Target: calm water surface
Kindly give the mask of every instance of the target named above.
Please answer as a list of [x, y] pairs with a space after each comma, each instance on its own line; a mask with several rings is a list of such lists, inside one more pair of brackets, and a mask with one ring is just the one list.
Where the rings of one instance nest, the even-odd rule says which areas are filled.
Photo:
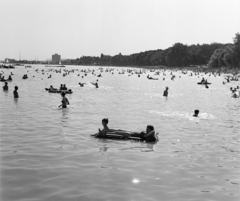
[[[41, 65], [33, 65], [32, 68], [18, 67], [12, 70], [0, 69], [6, 78], [13, 71], [13, 81], [9, 83], [9, 92], [0, 91], [0, 152], [1, 156], [0, 197], [2, 201], [67, 201], [91, 201], [96, 200], [101, 201], [110, 200], [125, 201], [141, 200], [145, 201], [164, 200], [206, 200], [231, 201], [240, 199], [240, 148], [240, 99], [231, 98], [230, 87], [240, 85], [239, 81], [223, 85], [224, 76], [211, 76], [203, 74], [196, 76], [190, 76], [190, 71], [185, 75], [180, 72], [174, 72], [175, 80], [171, 80], [170, 70], [166, 72], [165, 81], [163, 81], [163, 74], [156, 75], [152, 72], [148, 71], [139, 78], [136, 74], [118, 74], [128, 68], [116, 68], [111, 72], [106, 72], [107, 68], [103, 68], [102, 77], [97, 77], [90, 73], [82, 78], [84, 74], [79, 70], [86, 69], [95, 70], [96, 75], [100, 74], [99, 67], [80, 67], [74, 66], [63, 68], [66, 70], [78, 69], [63, 78], [63, 69], [61, 73], [53, 72]], [[109, 127], [140, 131], [145, 130], [147, 124], [151, 124], [159, 134], [159, 142], [153, 144], [140, 142], [92, 138], [89, 135], [97, 132], [98, 128], [102, 128], [101, 118], [109, 118]], [[66, 109], [57, 109], [61, 102], [61, 94], [50, 94], [45, 89], [52, 85], [57, 88], [62, 84], [66, 84], [68, 88], [73, 89], [73, 94], [67, 96], [71, 105]], [[208, 89], [196, 84], [203, 76], [212, 83]], [[19, 88], [19, 99], [13, 99], [13, 91], [16, 84]], [[200, 109], [200, 118], [193, 118], [192, 114], [195, 109]], [[161, 95], [167, 85], [169, 89], [169, 97], [165, 98]], [[145, 77], [149, 74], [160, 80], [149, 80]], [[95, 88], [90, 82], [95, 82], [98, 78], [99, 88]], [[79, 87], [78, 82], [86, 82], [85, 87]], [[22, 80], [23, 74], [28, 74], [28, 79]], [[48, 79], [49, 74], [53, 76]]]

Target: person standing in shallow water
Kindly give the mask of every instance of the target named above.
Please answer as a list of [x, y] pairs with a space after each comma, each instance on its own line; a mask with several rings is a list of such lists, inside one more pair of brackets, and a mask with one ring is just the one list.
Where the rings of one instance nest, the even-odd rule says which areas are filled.
[[63, 91], [62, 94], [61, 93], [63, 100], [62, 98], [62, 102], [61, 100], [62, 104], [58, 106], [61, 107], [62, 105], [62, 108], [67, 108], [67, 104], [68, 106], [70, 104], [68, 100], [65, 96], [65, 94]]
[[165, 92], [164, 90], [163, 96], [168, 97], [168, 87], [166, 87]]
[[17, 89], [18, 91], [18, 86], [15, 86], [15, 90], [13, 92], [14, 98], [19, 98], [18, 92]]
[[4, 87], [3, 85], [3, 90], [6, 91], [8, 90], [8, 83], [6, 81]]

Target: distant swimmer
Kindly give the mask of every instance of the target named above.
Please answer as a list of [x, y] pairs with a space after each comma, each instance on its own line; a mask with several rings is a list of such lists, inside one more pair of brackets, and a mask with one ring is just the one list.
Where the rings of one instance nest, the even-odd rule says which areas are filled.
[[62, 90], [67, 90], [66, 84], [63, 84]]
[[61, 103], [62, 102], [61, 106], [60, 104], [59, 107], [66, 108], [68, 107], [66, 106], [70, 104], [68, 100], [65, 96], [65, 94], [63, 91], [62, 94], [61, 94], [63, 99], [62, 99]]
[[97, 83], [91, 82], [96, 88], [99, 88], [98, 83], [96, 82]]
[[12, 81], [12, 78], [10, 74], [7, 80], [9, 81]]
[[58, 90], [54, 88], [53, 88], [52, 84], [49, 89], [49, 90], [53, 91], [54, 90]]
[[8, 83], [6, 81], [4, 87], [3, 85], [3, 90], [7, 91], [8, 89]]
[[170, 88], [166, 87], [165, 92], [164, 90], [163, 96], [167, 97], [168, 95], [168, 89]]
[[13, 92], [14, 98], [19, 98], [18, 91], [18, 86], [15, 86], [15, 90]]
[[84, 87], [84, 84], [87, 84], [85, 83], [81, 83], [79, 82], [80, 87]]
[[194, 110], [194, 114], [193, 117], [198, 117], [199, 111], [200, 110]]
[[60, 86], [59, 90], [63, 90], [63, 84], [60, 84]]
[[2, 79], [0, 81], [8, 81], [6, 80], [5, 79], [3, 75], [0, 79]]

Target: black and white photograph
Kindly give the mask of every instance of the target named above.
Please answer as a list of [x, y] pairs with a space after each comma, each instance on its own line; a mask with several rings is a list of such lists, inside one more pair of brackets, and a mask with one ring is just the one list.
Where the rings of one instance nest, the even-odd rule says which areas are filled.
[[240, 0], [0, 0], [0, 167], [0, 201], [240, 201]]

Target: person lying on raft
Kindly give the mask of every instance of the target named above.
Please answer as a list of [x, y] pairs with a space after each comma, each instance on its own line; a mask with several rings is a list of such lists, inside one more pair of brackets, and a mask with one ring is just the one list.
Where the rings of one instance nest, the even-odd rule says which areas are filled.
[[52, 84], [49, 89], [51, 91], [58, 90], [54, 88], [53, 88]]
[[98, 133], [93, 135], [93, 136], [103, 138], [105, 138], [107, 134], [111, 135], [120, 135], [127, 139], [127, 138], [132, 137], [137, 137], [141, 139], [142, 141], [151, 142], [157, 141], [157, 137], [156, 137], [154, 128], [152, 125], [148, 125], [146, 128], [146, 132], [133, 132], [125, 130], [117, 129], [109, 129], [107, 125], [108, 123], [108, 119], [103, 119], [102, 122], [103, 127], [102, 131], [100, 128]]

